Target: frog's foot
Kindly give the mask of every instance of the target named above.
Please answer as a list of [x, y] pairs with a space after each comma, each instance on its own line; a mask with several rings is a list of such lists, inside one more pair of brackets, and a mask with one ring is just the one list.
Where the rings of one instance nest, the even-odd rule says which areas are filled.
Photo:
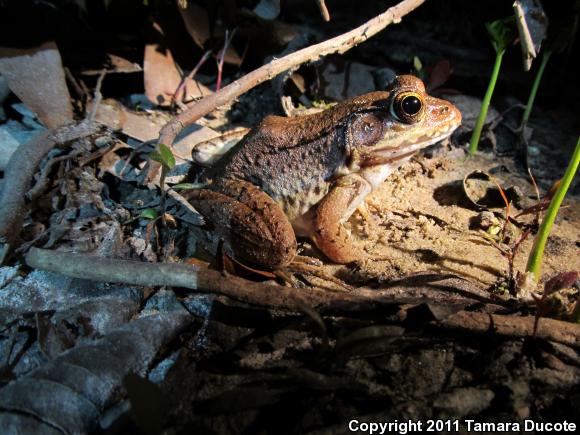
[[292, 264], [306, 264], [312, 266], [322, 267], [325, 264], [319, 259], [314, 257], [303, 255], [296, 255], [292, 261]]
[[322, 264], [309, 264], [309, 261], [317, 259], [297, 256], [297, 259], [284, 268], [284, 273], [296, 274], [300, 274], [306, 277], [311, 276], [315, 277], [327, 282], [335, 284], [340, 290], [352, 291], [354, 288], [340, 279], [325, 272], [322, 268]]
[[343, 290], [351, 291], [354, 288], [341, 280], [324, 272], [322, 268], [323, 263], [319, 260], [311, 257], [300, 256], [296, 256], [294, 261], [285, 267], [272, 270], [264, 270], [242, 263], [224, 252], [221, 255], [221, 264], [222, 270], [235, 275], [245, 277], [256, 276], [273, 279], [277, 278], [292, 287], [299, 287], [304, 285], [294, 275], [299, 274], [305, 276], [314, 276], [322, 280], [335, 284], [334, 291], [337, 287]]
[[237, 276], [248, 278], [258, 276], [266, 278], [274, 279], [278, 276], [275, 272], [254, 267], [237, 260], [224, 251], [220, 254], [217, 254], [221, 264], [218, 264], [218, 269]]
[[358, 213], [362, 216], [364, 220], [368, 222], [372, 222], [373, 221], [367, 206], [365, 202], [362, 202], [357, 208]]

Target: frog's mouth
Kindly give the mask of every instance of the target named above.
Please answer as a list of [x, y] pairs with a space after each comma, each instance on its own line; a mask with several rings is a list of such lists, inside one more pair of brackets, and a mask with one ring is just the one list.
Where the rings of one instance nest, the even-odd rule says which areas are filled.
[[414, 141], [410, 143], [405, 141], [393, 148], [391, 140], [381, 148], [381, 142], [377, 143], [375, 146], [357, 150], [357, 154], [355, 159], [358, 166], [362, 168], [383, 165], [391, 163], [408, 158], [414, 154], [419, 150], [448, 138], [458, 126], [452, 126], [449, 130], [432, 137], [427, 136]]

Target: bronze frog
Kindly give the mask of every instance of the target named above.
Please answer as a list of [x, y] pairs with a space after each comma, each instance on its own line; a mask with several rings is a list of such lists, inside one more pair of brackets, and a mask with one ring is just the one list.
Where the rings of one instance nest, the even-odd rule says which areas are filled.
[[319, 249], [331, 260], [337, 263], [347, 263], [365, 257], [364, 251], [351, 241], [351, 236], [343, 224], [372, 191], [378, 187], [391, 173], [418, 150], [448, 137], [461, 124], [461, 114], [452, 103], [427, 95], [422, 81], [414, 76], [404, 75], [396, 78], [385, 91], [372, 92], [340, 103], [318, 114], [293, 117], [268, 116], [215, 164], [202, 173], [200, 181], [207, 183], [206, 187], [188, 191], [184, 195], [207, 220], [224, 243], [226, 252], [240, 262], [275, 269], [284, 268], [294, 260], [297, 250], [296, 236], [311, 238]]

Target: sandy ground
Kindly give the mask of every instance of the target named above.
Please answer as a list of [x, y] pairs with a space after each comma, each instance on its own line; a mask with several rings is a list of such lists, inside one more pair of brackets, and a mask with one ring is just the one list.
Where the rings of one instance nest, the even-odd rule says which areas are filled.
[[[457, 149], [445, 155], [432, 158], [420, 156], [403, 166], [366, 200], [367, 213], [356, 211], [349, 221], [350, 228], [372, 258], [356, 266], [328, 266], [332, 271], [354, 283], [363, 284], [370, 281], [381, 282], [426, 270], [450, 273], [467, 278], [489, 288], [507, 276], [508, 262], [499, 250], [481, 236], [481, 231], [475, 223], [480, 211], [467, 200], [463, 191], [462, 180], [469, 173], [475, 170], [491, 171], [504, 189], [514, 185], [521, 190], [523, 207], [535, 204], [534, 188], [513, 164], [513, 157], [501, 158], [484, 152], [466, 161], [462, 150]], [[580, 270], [580, 208], [578, 198], [568, 197], [560, 211], [546, 248], [543, 266], [543, 280], [558, 272]], [[515, 260], [515, 270], [524, 271], [533, 240], [533, 233], [523, 243]], [[504, 207], [489, 209], [502, 217], [506, 211]], [[522, 222], [532, 222], [533, 215], [517, 218]], [[511, 217], [520, 212], [514, 206]], [[514, 229], [516, 237], [522, 231]]]

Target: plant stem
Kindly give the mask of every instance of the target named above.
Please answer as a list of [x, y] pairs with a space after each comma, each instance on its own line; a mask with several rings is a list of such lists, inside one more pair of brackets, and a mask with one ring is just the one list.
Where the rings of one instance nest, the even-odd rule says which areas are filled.
[[161, 169], [160, 182], [159, 181], [160, 189], [160, 195], [161, 219], [165, 229], [166, 223], [166, 219], [165, 215], [166, 209], [166, 200], [165, 181], [167, 174], [168, 170], [167, 165], [163, 164]]
[[522, 119], [520, 127], [523, 131], [523, 128], [527, 123], [529, 119], [533, 106], [539, 85], [544, 72], [546, 66], [551, 54], [551, 51], [547, 50], [543, 52], [543, 54], [540, 66], [537, 72], [526, 106]]
[[528, 260], [526, 271], [533, 273], [535, 281], [538, 282], [541, 276], [541, 264], [546, 243], [561, 204], [578, 168], [580, 161], [580, 138], [579, 136], [575, 149], [565, 173], [555, 194], [551, 202], [534, 241], [534, 244]]
[[505, 50], [501, 50], [496, 53], [496, 57], [489, 84], [486, 93], [484, 97], [479, 115], [470, 141], [469, 152], [470, 155], [474, 155], [477, 151], [478, 146], [482, 130], [487, 114], [490, 102], [492, 97], [499, 73], [503, 56]]

